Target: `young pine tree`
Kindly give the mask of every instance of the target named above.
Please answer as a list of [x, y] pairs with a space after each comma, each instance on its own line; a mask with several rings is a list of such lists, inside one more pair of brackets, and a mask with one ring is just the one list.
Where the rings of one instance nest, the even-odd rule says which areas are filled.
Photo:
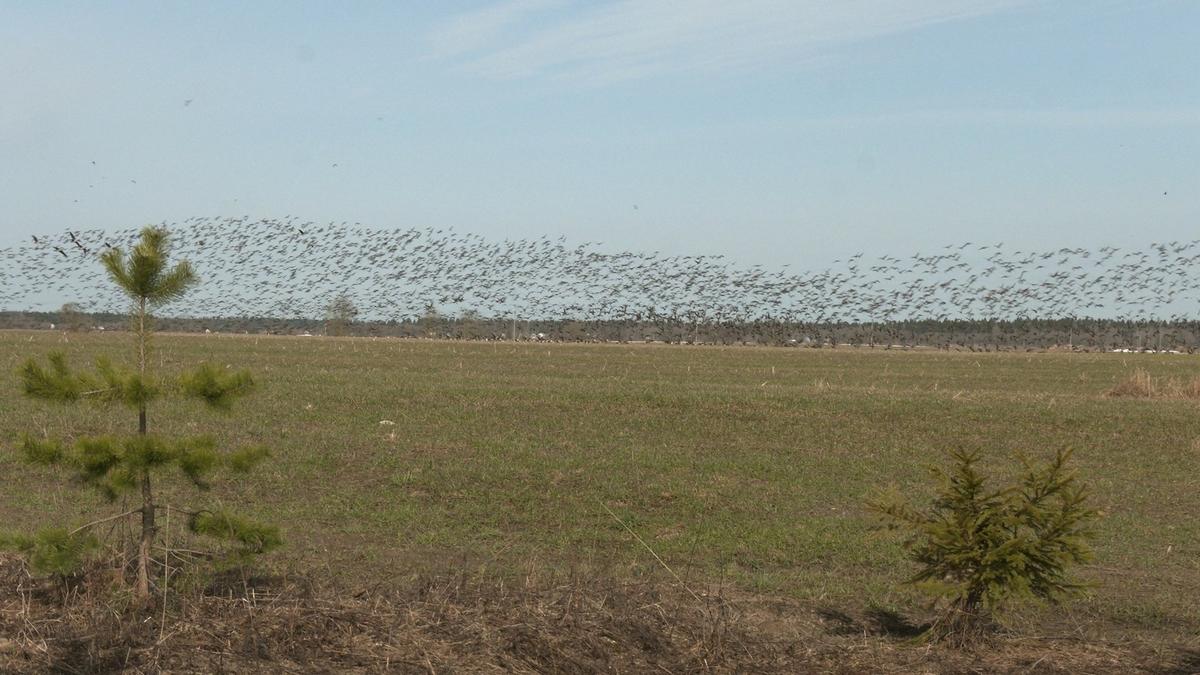
[[911, 532], [906, 544], [910, 559], [921, 567], [909, 581], [945, 601], [944, 610], [925, 637], [964, 643], [982, 634], [993, 611], [1012, 599], [1031, 598], [1053, 601], [1083, 589], [1067, 577], [1068, 567], [1091, 559], [1089, 541], [1097, 512], [1087, 506], [1087, 490], [1066, 467], [1070, 451], [1059, 451], [1051, 462], [1040, 465], [1022, 459], [1023, 471], [1015, 483], [996, 489], [988, 489], [986, 478], [977, 470], [978, 453], [959, 450], [951, 452], [952, 468], [930, 468], [941, 488], [929, 508], [916, 508], [899, 495], [874, 500], [868, 505], [887, 519], [892, 527], [905, 527]]
[[[104, 359], [97, 359], [94, 374], [72, 371], [62, 353], [49, 354], [47, 368], [31, 358], [19, 371], [26, 396], [62, 404], [85, 401], [124, 406], [138, 414], [136, 432], [123, 437], [81, 437], [71, 444], [55, 439], [39, 439], [26, 434], [20, 446], [21, 455], [32, 463], [65, 467], [82, 484], [95, 489], [111, 502], [132, 492], [140, 497], [140, 507], [127, 512], [111, 515], [75, 529], [48, 528], [31, 536], [13, 535], [0, 538], [0, 543], [25, 553], [36, 570], [64, 574], [76, 568], [98, 544], [88, 530], [97, 525], [132, 516], [141, 522], [137, 538], [135, 596], [145, 602], [149, 597], [153, 546], [159, 533], [155, 484], [175, 471], [201, 491], [208, 488], [211, 475], [220, 468], [244, 474], [269, 455], [264, 447], [250, 447], [222, 454], [211, 437], [168, 438], [150, 433], [148, 413], [153, 402], [168, 394], [197, 398], [216, 410], [227, 410], [234, 400], [252, 390], [254, 382], [248, 372], [229, 372], [206, 363], [170, 382], [152, 371], [149, 357], [153, 327], [150, 312], [182, 297], [198, 280], [187, 261], [168, 266], [168, 236], [166, 230], [147, 227], [129, 253], [111, 248], [100, 257], [108, 276], [130, 300], [135, 367], [121, 368]], [[258, 524], [222, 510], [193, 510], [188, 525], [193, 532], [226, 540], [233, 545], [232, 554], [242, 559], [277, 547], [281, 542], [276, 528]]]

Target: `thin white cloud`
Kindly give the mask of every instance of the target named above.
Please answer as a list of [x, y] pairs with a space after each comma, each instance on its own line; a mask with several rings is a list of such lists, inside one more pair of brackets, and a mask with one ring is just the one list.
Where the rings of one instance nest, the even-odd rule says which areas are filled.
[[971, 125], [1073, 128], [1162, 127], [1200, 127], [1200, 107], [1181, 106], [1154, 108], [1083, 108], [1073, 109], [1061, 108], [1039, 109], [1003, 108], [963, 108], [931, 109], [869, 115], [851, 115], [828, 117], [791, 119], [787, 124], [842, 127], [906, 124], [917, 125]]
[[1159, 108], [1050, 109], [1030, 110], [996, 109], [937, 111], [921, 115], [921, 121], [935, 121], [1002, 124], [1061, 127], [1139, 127], [1200, 126], [1200, 107], [1165, 107]]
[[503, 32], [529, 15], [561, 5], [563, 0], [507, 0], [483, 8], [460, 14], [435, 30], [430, 36], [433, 57], [452, 57], [484, 48], [501, 36]]
[[519, 78], [541, 75], [601, 83], [689, 70], [723, 71], [780, 62], [797, 63], [822, 59], [833, 47], [943, 22], [971, 18], [1011, 9], [1034, 0], [619, 0], [602, 4], [575, 2], [571, 11], [531, 17], [535, 9], [544, 9], [551, 0], [512, 0], [454, 18], [433, 35], [434, 53], [439, 56], [459, 55], [462, 68], [493, 78]]

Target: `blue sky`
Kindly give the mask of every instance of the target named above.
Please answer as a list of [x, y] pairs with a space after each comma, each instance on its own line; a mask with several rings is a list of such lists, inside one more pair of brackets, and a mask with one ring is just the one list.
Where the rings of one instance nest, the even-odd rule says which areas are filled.
[[122, 228], [201, 215], [347, 220], [383, 228], [444, 227], [496, 237], [562, 235], [615, 248], [729, 255], [743, 262], [816, 268], [856, 250], [876, 254], [927, 251], [958, 241], [1003, 241], [1016, 248], [1122, 245], [1195, 237], [1200, 227], [1200, 2], [1041, 2], [1034, 0], [713, 0], [429, 2], [77, 3], [4, 2], [0, 18], [0, 246], [62, 228]]

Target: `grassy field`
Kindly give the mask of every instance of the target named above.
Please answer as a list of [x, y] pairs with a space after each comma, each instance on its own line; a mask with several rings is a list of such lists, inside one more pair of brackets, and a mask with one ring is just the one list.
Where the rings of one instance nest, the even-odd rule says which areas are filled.
[[[506, 344], [209, 335], [157, 337], [155, 363], [168, 371], [202, 360], [252, 369], [262, 388], [227, 417], [172, 400], [151, 411], [152, 430], [213, 434], [231, 446], [261, 441], [275, 448], [275, 457], [251, 478], [216, 490], [216, 499], [252, 501], [247, 511], [282, 525], [288, 544], [267, 563], [283, 570], [314, 570], [349, 586], [368, 586], [416, 571], [468, 567], [498, 572], [599, 570], [620, 575], [657, 574], [655, 560], [605, 509], [611, 509], [689, 583], [715, 584], [832, 607], [912, 609], [918, 598], [897, 584], [911, 572], [895, 536], [880, 529], [863, 504], [877, 488], [893, 485], [918, 496], [929, 493], [924, 467], [952, 447], [978, 448], [998, 470], [1011, 470], [1014, 450], [1043, 458], [1068, 445], [1102, 512], [1095, 563], [1080, 572], [1096, 586], [1089, 596], [1052, 613], [1032, 610], [1022, 628], [1113, 639], [1135, 634], [1193, 643], [1200, 632], [1200, 410], [1196, 401], [1108, 399], [1102, 393], [1137, 367], [1181, 378], [1200, 374], [1200, 361], [1190, 356], [1098, 354], [993, 354], [604, 345]], [[128, 362], [128, 337], [116, 333], [63, 336], [52, 332], [0, 332], [0, 524], [21, 529], [53, 519], [81, 523], [100, 506], [52, 473], [18, 463], [10, 446], [19, 433], [131, 431], [137, 420], [126, 409], [56, 408], [20, 397], [14, 371], [23, 359], [61, 348], [79, 365], [102, 353]], [[171, 503], [187, 504], [190, 491], [169, 489]]]

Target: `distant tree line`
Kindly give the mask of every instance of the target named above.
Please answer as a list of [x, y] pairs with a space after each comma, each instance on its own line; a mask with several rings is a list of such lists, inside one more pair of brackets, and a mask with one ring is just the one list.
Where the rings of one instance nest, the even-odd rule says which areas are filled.
[[[468, 311], [459, 316], [444, 316], [431, 307], [423, 316], [400, 320], [361, 320], [350, 303], [334, 301], [325, 320], [255, 317], [158, 318], [158, 326], [163, 331], [191, 333], [237, 333], [295, 335], [333, 335], [478, 340], [531, 340], [573, 342], [658, 342], [675, 344], [766, 345], [833, 348], [849, 346], [883, 349], [922, 347], [974, 351], [1015, 351], [1057, 349], [1087, 351], [1108, 351], [1116, 349], [1193, 352], [1200, 347], [1200, 321], [1139, 321], [1100, 319], [1014, 320], [933, 320], [880, 323], [864, 322], [801, 323], [766, 319], [749, 322], [724, 322], [672, 316], [651, 316], [637, 320], [519, 319], [483, 316]], [[0, 312], [0, 329], [127, 330], [126, 315], [103, 313], [86, 313], [70, 303], [57, 312]]]

